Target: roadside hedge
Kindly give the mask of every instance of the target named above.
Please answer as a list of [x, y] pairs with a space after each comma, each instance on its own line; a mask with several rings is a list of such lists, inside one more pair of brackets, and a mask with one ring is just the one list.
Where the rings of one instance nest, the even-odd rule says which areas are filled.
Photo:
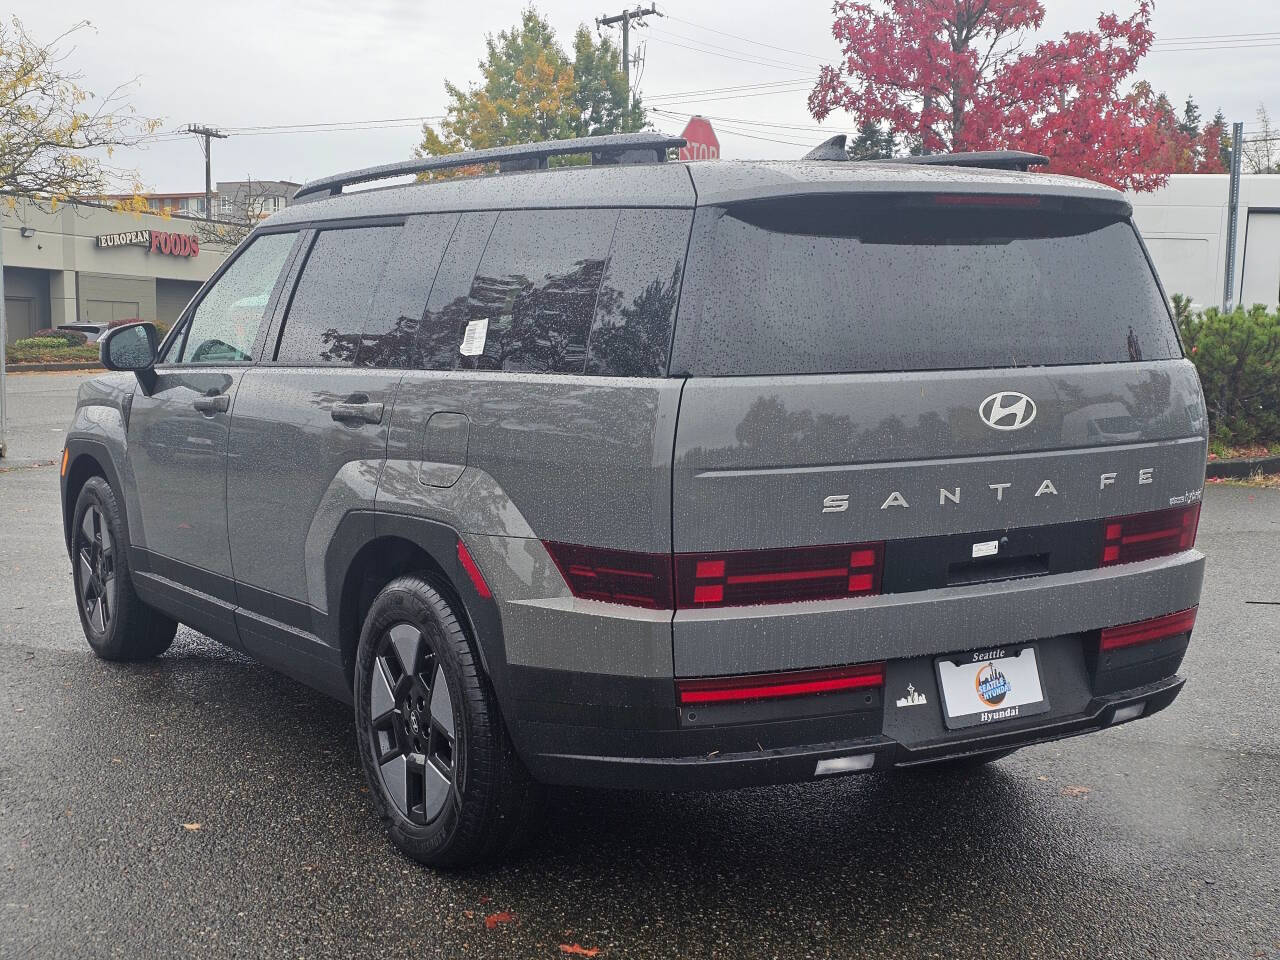
[[1280, 442], [1280, 313], [1270, 312], [1262, 304], [1239, 308], [1225, 314], [1214, 307], [1193, 313], [1186, 298], [1176, 295], [1173, 299], [1175, 316], [1187, 355], [1197, 367], [1205, 396], [1213, 442], [1227, 446], [1272, 445]]
[[84, 332], [73, 330], [44, 328], [33, 333], [33, 338], [41, 338], [49, 340], [62, 340], [69, 346], [83, 345], [87, 342], [88, 338]]

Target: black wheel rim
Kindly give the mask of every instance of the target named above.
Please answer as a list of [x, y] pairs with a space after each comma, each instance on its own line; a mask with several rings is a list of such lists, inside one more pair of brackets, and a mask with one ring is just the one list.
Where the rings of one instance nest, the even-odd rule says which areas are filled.
[[384, 788], [402, 816], [414, 823], [425, 824], [434, 821], [457, 796], [456, 725], [452, 698], [438, 657], [418, 627], [402, 622], [386, 630], [379, 640], [371, 674], [369, 697], [373, 753]]
[[114, 544], [105, 518], [98, 506], [91, 506], [86, 510], [77, 534], [76, 551], [76, 562], [79, 598], [86, 620], [96, 633], [105, 634], [111, 624], [116, 605], [115, 585], [116, 581]]

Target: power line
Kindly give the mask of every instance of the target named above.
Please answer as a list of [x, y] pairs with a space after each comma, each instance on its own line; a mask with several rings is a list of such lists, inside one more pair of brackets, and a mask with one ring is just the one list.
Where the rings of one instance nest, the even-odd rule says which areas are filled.
[[707, 49], [703, 49], [660, 37], [655, 37], [652, 42], [684, 49], [706, 55], [713, 56], [757, 66], [762, 66], [802, 73], [813, 73], [808, 68], [804, 68], [797, 65], [785, 65], [757, 59], [736, 56]]
[[[750, 52], [737, 48], [714, 44], [681, 34], [655, 28], [652, 28], [652, 33], [666, 37], [670, 37], [696, 44], [702, 47], [710, 48], [705, 52], [709, 53], [715, 50], [725, 51], [732, 54], [744, 54], [751, 57]], [[807, 66], [777, 59], [760, 57], [761, 58], [753, 58], [752, 62], [759, 62], [808, 71], [813, 68]]]
[[1180, 37], [1168, 37], [1157, 39], [1155, 43], [1168, 42], [1215, 40], [1257, 37], [1270, 37], [1280, 35], [1280, 31], [1264, 33], [1248, 33], [1213, 35], [1191, 35]]
[[792, 94], [802, 92], [811, 88], [812, 83], [801, 81], [798, 86], [793, 87], [723, 95], [719, 96], [708, 96], [691, 99], [687, 98], [663, 100], [660, 105], [665, 106], [697, 105], [725, 100], [743, 99], [780, 94]]
[[[795, 146], [806, 146], [811, 145], [811, 141], [801, 141], [797, 139], [785, 139], [780, 136], [766, 136], [755, 130], [741, 130], [723, 118], [706, 118], [716, 120], [718, 125], [716, 129], [732, 134], [750, 139], [773, 143]], [[665, 116], [687, 119], [695, 115], [693, 114], [668, 110], [660, 108], [654, 108], [653, 112]]]
[[822, 61], [828, 59], [817, 55], [779, 46], [706, 26], [664, 11], [669, 19], [690, 25], [698, 29], [739, 40], [747, 43]]
[[791, 79], [751, 84], [730, 85], [730, 86], [679, 91], [652, 95], [647, 98], [650, 103], [664, 99], [747, 90], [751, 90], [784, 86], [792, 86], [803, 81]]

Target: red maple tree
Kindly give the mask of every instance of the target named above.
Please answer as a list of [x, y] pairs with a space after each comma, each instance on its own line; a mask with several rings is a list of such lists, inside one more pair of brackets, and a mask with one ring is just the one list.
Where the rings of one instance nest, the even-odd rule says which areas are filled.
[[812, 115], [821, 121], [838, 108], [906, 137], [913, 146], [928, 152], [1018, 148], [1050, 156], [1052, 172], [1083, 176], [1127, 189], [1152, 190], [1164, 184], [1169, 173], [1220, 170], [1218, 142], [1222, 133], [1211, 125], [1196, 136], [1180, 130], [1166, 99], [1155, 94], [1145, 82], [1125, 88], [1152, 43], [1152, 0], [1140, 0], [1136, 11], [1125, 20], [1114, 14], [1100, 14], [1095, 31], [1073, 31], [1024, 51], [1026, 34], [1042, 26], [1046, 10], [1039, 0], [837, 0], [833, 34], [844, 52], [841, 65], [823, 67], [808, 102]]

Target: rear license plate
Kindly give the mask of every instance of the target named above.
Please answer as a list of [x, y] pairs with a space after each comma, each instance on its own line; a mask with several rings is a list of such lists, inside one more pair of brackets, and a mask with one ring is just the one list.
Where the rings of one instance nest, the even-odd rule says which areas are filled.
[[1019, 648], [1002, 648], [958, 656], [941, 657], [935, 661], [943, 704], [943, 721], [950, 730], [1044, 713], [1050, 709], [1043, 691], [1035, 647], [1029, 645]]

